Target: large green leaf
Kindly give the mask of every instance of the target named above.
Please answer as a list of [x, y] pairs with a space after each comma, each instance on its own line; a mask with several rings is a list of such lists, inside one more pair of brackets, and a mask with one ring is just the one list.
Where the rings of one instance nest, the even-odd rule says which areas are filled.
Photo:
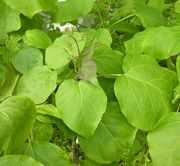
[[12, 8], [18, 11], [28, 17], [31, 18], [37, 13], [41, 11], [47, 11], [55, 8], [56, 2], [56, 0], [30, 0], [32, 1], [26, 0], [3, 0], [4, 2]]
[[168, 27], [161, 26], [159, 27], [147, 29], [144, 31], [136, 34], [133, 38], [129, 40], [125, 43], [126, 51], [127, 54], [137, 55], [143, 53], [144, 53], [157, 59], [166, 59], [171, 56], [174, 55], [178, 54], [180, 51], [180, 39], [179, 41], [180, 35], [180, 26]]
[[[172, 98], [173, 100], [173, 90], [177, 83], [177, 74], [167, 69], [154, 64], [153, 63], [154, 60], [147, 56], [143, 55], [141, 58], [141, 63], [131, 63], [134, 64], [122, 76], [118, 77], [115, 83], [115, 93], [118, 100], [120, 104], [121, 110], [129, 122], [136, 127], [145, 130], [149, 130], [153, 128], [161, 117], [168, 112], [173, 111]], [[146, 62], [149, 61], [149, 63]]]
[[56, 83], [57, 77], [56, 73], [51, 71], [47, 66], [40, 66], [36, 67], [24, 74], [20, 79], [17, 86], [17, 95], [26, 96], [30, 98], [37, 104], [43, 103], [50, 95], [55, 89], [56, 87]]
[[88, 137], [92, 136], [101, 120], [102, 116], [106, 109], [107, 98], [103, 90], [102, 90], [100, 86], [92, 84], [82, 80], [78, 82], [74, 80], [70, 79], [65, 81], [60, 85], [60, 86], [56, 94], [56, 104], [62, 118], [62, 119], [69, 128], [81, 135], [85, 137]]
[[60, 2], [56, 11], [54, 11], [51, 13], [53, 18], [55, 22], [66, 22], [78, 19], [79, 16], [83, 16], [88, 14], [91, 10], [93, 6], [95, 0], [65, 0], [67, 1]]
[[42, 49], [46, 49], [48, 46], [52, 44], [51, 40], [47, 35], [46, 33], [42, 31], [37, 29], [32, 29], [34, 30], [27, 30], [24, 37], [24, 42], [29, 45], [34, 47]]
[[147, 4], [143, 4], [145, 3], [141, 0], [136, 0], [135, 7], [135, 13], [140, 19], [144, 27], [150, 27], [163, 25], [165, 22], [165, 20], [164, 19], [161, 11], [156, 9], [156, 8], [151, 7], [153, 6], [148, 6]]
[[65, 152], [64, 152], [57, 146], [48, 142], [40, 141], [35, 141], [31, 143], [27, 143], [19, 149], [16, 153], [16, 154], [27, 155], [39, 161], [45, 166], [69, 166], [71, 165]]
[[54, 41], [53, 45], [52, 45], [46, 49], [46, 53], [45, 58], [46, 63], [49, 67], [53, 69], [57, 69], [62, 67], [68, 64], [73, 58], [78, 56], [81, 52], [83, 49], [85, 45], [85, 37], [83, 33], [79, 33], [75, 32], [72, 34], [65, 34], [58, 38]]
[[15, 10], [6, 5], [2, 0], [0, 2], [0, 10], [1, 8], [0, 13], [0, 32], [1, 34], [6, 33], [17, 30], [20, 28], [21, 24], [20, 17], [19, 18], [19, 13]]
[[16, 70], [17, 70], [23, 74], [30, 70], [31, 69], [37, 66], [42, 66], [43, 64], [43, 56], [40, 50], [39, 50], [35, 48], [29, 47], [25, 47], [19, 51], [14, 55], [12, 59], [12, 63]]
[[23, 144], [32, 130], [35, 121], [36, 115], [36, 109], [34, 103], [29, 99], [25, 97], [21, 97], [17, 96], [15, 97], [11, 97], [3, 101], [0, 105], [0, 152], [5, 151], [8, 153], [14, 150]]
[[19, 166], [42, 166], [44, 165], [30, 157], [23, 155], [7, 155], [0, 158], [0, 165], [3, 166], [16, 166], [14, 165]]
[[95, 132], [93, 136], [88, 139], [81, 137], [79, 137], [79, 142], [80, 146], [87, 156], [95, 161], [99, 163], [112, 163], [112, 162], [117, 160], [123, 156], [128, 150], [129, 145], [133, 143], [135, 137], [136, 131], [136, 129], [129, 124], [121, 112], [120, 112], [118, 103], [110, 103], [107, 108], [107, 110], [103, 117], [101, 122]]
[[168, 114], [161, 119], [158, 123], [155, 129], [149, 132], [147, 139], [148, 139], [149, 151], [152, 158], [153, 165], [156, 166], [167, 166], [171, 165], [178, 166], [180, 163], [180, 155], [179, 151], [180, 147], [180, 113], [174, 113], [176, 112]]
[[121, 52], [115, 51], [111, 49], [104, 46], [105, 47], [100, 47], [99, 49], [95, 51], [92, 57], [92, 59], [96, 62], [97, 66], [97, 70], [99, 74], [105, 75], [108, 74], [117, 74], [122, 73], [122, 66], [123, 56]]

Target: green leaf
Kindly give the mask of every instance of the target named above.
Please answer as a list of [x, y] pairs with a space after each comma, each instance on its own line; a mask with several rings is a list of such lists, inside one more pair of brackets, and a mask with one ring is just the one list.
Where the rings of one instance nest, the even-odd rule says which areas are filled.
[[29, 47], [25, 47], [23, 48], [14, 55], [12, 59], [12, 63], [16, 70], [23, 74], [35, 67], [38, 66], [42, 66], [43, 64], [43, 56], [40, 50], [39, 50], [35, 48]]
[[178, 75], [179, 83], [180, 81], [180, 56], [177, 57], [176, 67]]
[[32, 46], [36, 48], [45, 49], [52, 44], [51, 40], [47, 35], [46, 33], [42, 31], [37, 29], [32, 29], [34, 30], [27, 30], [24, 37], [24, 42], [30, 46]]
[[94, 52], [94, 53], [91, 59], [95, 61], [97, 65], [97, 69], [98, 73], [104, 75], [113, 74], [117, 74], [122, 73], [122, 66], [123, 56], [121, 52], [115, 51], [111, 49], [104, 46], [99, 48]]
[[0, 87], [3, 85], [6, 79], [6, 68], [4, 64], [3, 64], [1, 60], [0, 61]]
[[10, 96], [12, 96], [12, 94], [13, 92], [19, 77], [19, 76], [12, 67], [6, 67], [6, 74], [5, 72], [6, 76], [5, 81], [3, 85], [0, 89], [0, 101], [1, 101]]
[[3, 166], [15, 166], [13, 165], [20, 166], [44, 166], [41, 163], [35, 160], [30, 157], [23, 155], [5, 155], [7, 156], [0, 157], [0, 165]]
[[[174, 110], [172, 103], [173, 95], [173, 90], [177, 83], [177, 77], [175, 73], [165, 68], [162, 68], [157, 65], [152, 64], [154, 60], [147, 56], [141, 56], [141, 63], [133, 65], [126, 71], [124, 75], [118, 77], [115, 83], [115, 93], [121, 108], [121, 110], [129, 122], [134, 126], [140, 129], [145, 130], [151, 130], [156, 124], [161, 117], [166, 113]], [[149, 64], [145, 63], [149, 60]]]
[[0, 132], [1, 130], [0, 137], [0, 152], [5, 151], [8, 153], [16, 149], [22, 145], [28, 137], [33, 127], [35, 121], [36, 115], [36, 109], [34, 103], [29, 99], [25, 97], [15, 96], [17, 97], [11, 97], [3, 101], [0, 105]]
[[47, 66], [39, 66], [37, 67], [36, 67], [24, 74], [20, 79], [17, 86], [17, 95], [24, 96], [26, 96], [30, 98], [37, 104], [43, 103], [50, 95], [55, 89], [56, 87], [56, 83], [57, 77], [56, 73], [51, 71]]
[[54, 117], [61, 119], [61, 116], [59, 112], [55, 106], [51, 104], [43, 104], [38, 106], [37, 107], [37, 112], [40, 114], [48, 115]]
[[177, 0], [175, 4], [175, 11], [176, 13], [180, 13], [180, 0]]
[[175, 55], [179, 53], [180, 51], [180, 42], [179, 40], [180, 36], [180, 32], [179, 30], [180, 26], [168, 27], [161, 26], [159, 27], [146, 29], [145, 31], [138, 33], [131, 39], [129, 40], [125, 43], [126, 51], [127, 54], [136, 55], [144, 53], [157, 59], [166, 59], [173, 55]]
[[52, 125], [47, 124], [36, 121], [36, 122], [33, 129], [32, 133], [33, 137], [33, 140], [38, 141], [50, 141], [53, 133], [53, 130]]
[[19, 12], [30, 18], [31, 18], [37, 13], [41, 11], [48, 11], [52, 9], [55, 9], [56, 1], [57, 0], [34, 0], [36, 1], [32, 0], [33, 1], [26, 0], [20, 1], [22, 0], [3, 0], [5, 3], [13, 9], [14, 9]]
[[101, 120], [102, 116], [106, 109], [107, 98], [104, 92], [101, 88], [100, 86], [92, 84], [82, 80], [78, 82], [74, 80], [70, 79], [65, 81], [60, 85], [60, 86], [56, 94], [56, 104], [59, 111], [61, 115], [62, 119], [69, 128], [81, 135], [88, 138], [88, 137], [92, 136]]
[[93, 136], [88, 139], [82, 138], [84, 137], [79, 137], [79, 143], [81, 148], [86, 155], [93, 160], [99, 163], [105, 163], [107, 164], [117, 160], [125, 154], [128, 150], [128, 146], [133, 143], [135, 137], [136, 131], [136, 129], [129, 124], [121, 112], [120, 112], [118, 103], [110, 103], [107, 108], [107, 110], [103, 117], [101, 122], [95, 132]]
[[144, 27], [152, 27], [157, 26], [164, 25], [165, 21], [163, 17], [162, 12], [158, 10], [155, 8], [151, 7], [146, 4], [143, 4], [145, 3], [141, 1], [143, 0], [136, 0], [135, 7], [135, 13], [137, 17], [139, 17]]
[[65, 152], [64, 152], [57, 146], [48, 142], [40, 141], [35, 141], [31, 143], [27, 143], [19, 149], [16, 153], [16, 154], [20, 154], [27, 155], [39, 161], [45, 166], [61, 166], [59, 165], [65, 166], [69, 166], [71, 165], [69, 161], [67, 156], [66, 156]]
[[73, 58], [79, 56], [79, 55], [82, 51], [85, 45], [85, 37], [83, 33], [79, 33], [75, 32], [72, 34], [65, 34], [58, 38], [56, 38], [56, 39], [52, 45], [46, 49], [46, 53], [45, 58], [46, 63], [49, 67], [53, 69], [57, 69], [63, 67], [69, 63]]
[[156, 165], [160, 166], [179, 165], [180, 161], [179, 153], [180, 145], [180, 113], [176, 113], [175, 112], [168, 114], [161, 119], [158, 123], [155, 129], [149, 132], [147, 139], [148, 139], [149, 151], [152, 158], [152, 162], [154, 166]]
[[20, 16], [19, 18], [19, 13], [15, 10], [6, 5], [2, 0], [0, 2], [0, 24], [1, 22], [0, 27], [0, 32], [1, 34], [6, 33], [20, 29], [21, 25]]
[[75, 0], [77, 1], [71, 0], [66, 0], [68, 1], [59, 2], [59, 3], [58, 7], [56, 11], [51, 12], [51, 15], [54, 21], [57, 22], [66, 22], [78, 19], [79, 16], [83, 16], [88, 14], [91, 11], [95, 0], [85, 0], [87, 1], [81, 0]]

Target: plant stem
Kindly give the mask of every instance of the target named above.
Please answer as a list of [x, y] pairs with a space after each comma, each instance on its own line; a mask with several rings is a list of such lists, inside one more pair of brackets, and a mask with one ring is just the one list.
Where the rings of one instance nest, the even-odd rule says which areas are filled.
[[110, 25], [109, 29], [110, 29], [114, 26], [123, 21], [136, 15], [134, 14], [130, 14], [132, 15], [129, 15], [115, 22], [111, 25]]
[[72, 150], [72, 154], [71, 159], [72, 163], [76, 164], [77, 163], [78, 151], [76, 142], [77, 138], [77, 136], [73, 136], [72, 141], [72, 148], [71, 146]]

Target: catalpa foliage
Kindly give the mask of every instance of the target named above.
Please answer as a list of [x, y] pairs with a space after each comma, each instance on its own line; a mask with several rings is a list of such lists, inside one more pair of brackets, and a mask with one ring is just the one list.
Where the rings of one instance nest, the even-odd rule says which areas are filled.
[[[76, 166], [174, 166], [180, 166], [180, 52], [180, 0], [61, 0], [0, 0], [0, 107], [0, 166], [18, 165], [25, 166]], [[66, 28], [63, 33], [56, 25], [63, 25], [69, 23], [75, 28]]]

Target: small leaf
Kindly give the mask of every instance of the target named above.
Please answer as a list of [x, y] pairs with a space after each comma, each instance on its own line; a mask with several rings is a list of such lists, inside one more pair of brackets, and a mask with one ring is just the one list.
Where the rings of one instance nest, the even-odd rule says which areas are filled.
[[56, 38], [56, 39], [52, 45], [46, 49], [46, 53], [45, 58], [46, 63], [49, 67], [53, 69], [57, 69], [63, 67], [69, 63], [73, 58], [79, 56], [85, 45], [85, 37], [83, 33], [79, 33], [75, 32], [71, 35], [72, 34], [65, 34], [58, 38]]
[[23, 74], [30, 70], [31, 69], [37, 66], [42, 66], [43, 64], [43, 56], [40, 50], [39, 50], [35, 48], [29, 47], [25, 47], [19, 51], [14, 55], [12, 59], [12, 63], [16, 70], [17, 70]]
[[57, 77], [56, 73], [51, 71], [47, 66], [38, 66], [40, 67], [36, 67], [24, 74], [20, 79], [17, 86], [17, 95], [24, 96], [26, 96], [30, 98], [37, 104], [43, 103], [50, 95], [55, 89], [56, 87], [56, 83]]
[[12, 165], [21, 166], [42, 166], [44, 165], [30, 157], [23, 155], [5, 155], [7, 156], [0, 157], [0, 165], [3, 166], [14, 166]]
[[65, 124], [71, 129], [81, 135], [88, 138], [88, 137], [92, 136], [101, 120], [102, 116], [106, 109], [107, 98], [104, 92], [101, 88], [100, 86], [92, 84], [82, 80], [78, 82], [74, 80], [70, 79], [65, 81], [60, 85], [60, 86], [56, 94], [56, 104], [58, 109]]
[[117, 74], [122, 73], [122, 68], [123, 54], [122, 56], [121, 52], [115, 51], [109, 48], [102, 46], [104, 47], [101, 47], [95, 51], [91, 59], [95, 61], [97, 65], [97, 69], [98, 73], [104, 75], [113, 74]]
[[55, 106], [51, 104], [41, 104], [43, 105], [39, 105], [37, 108], [37, 112], [40, 114], [48, 115], [54, 117], [61, 119], [60, 113], [59, 112]]
[[30, 46], [32, 46], [36, 48], [45, 49], [52, 44], [52, 43], [50, 39], [45, 32], [42, 31], [37, 29], [32, 29], [34, 30], [27, 30], [24, 37], [24, 42]]

